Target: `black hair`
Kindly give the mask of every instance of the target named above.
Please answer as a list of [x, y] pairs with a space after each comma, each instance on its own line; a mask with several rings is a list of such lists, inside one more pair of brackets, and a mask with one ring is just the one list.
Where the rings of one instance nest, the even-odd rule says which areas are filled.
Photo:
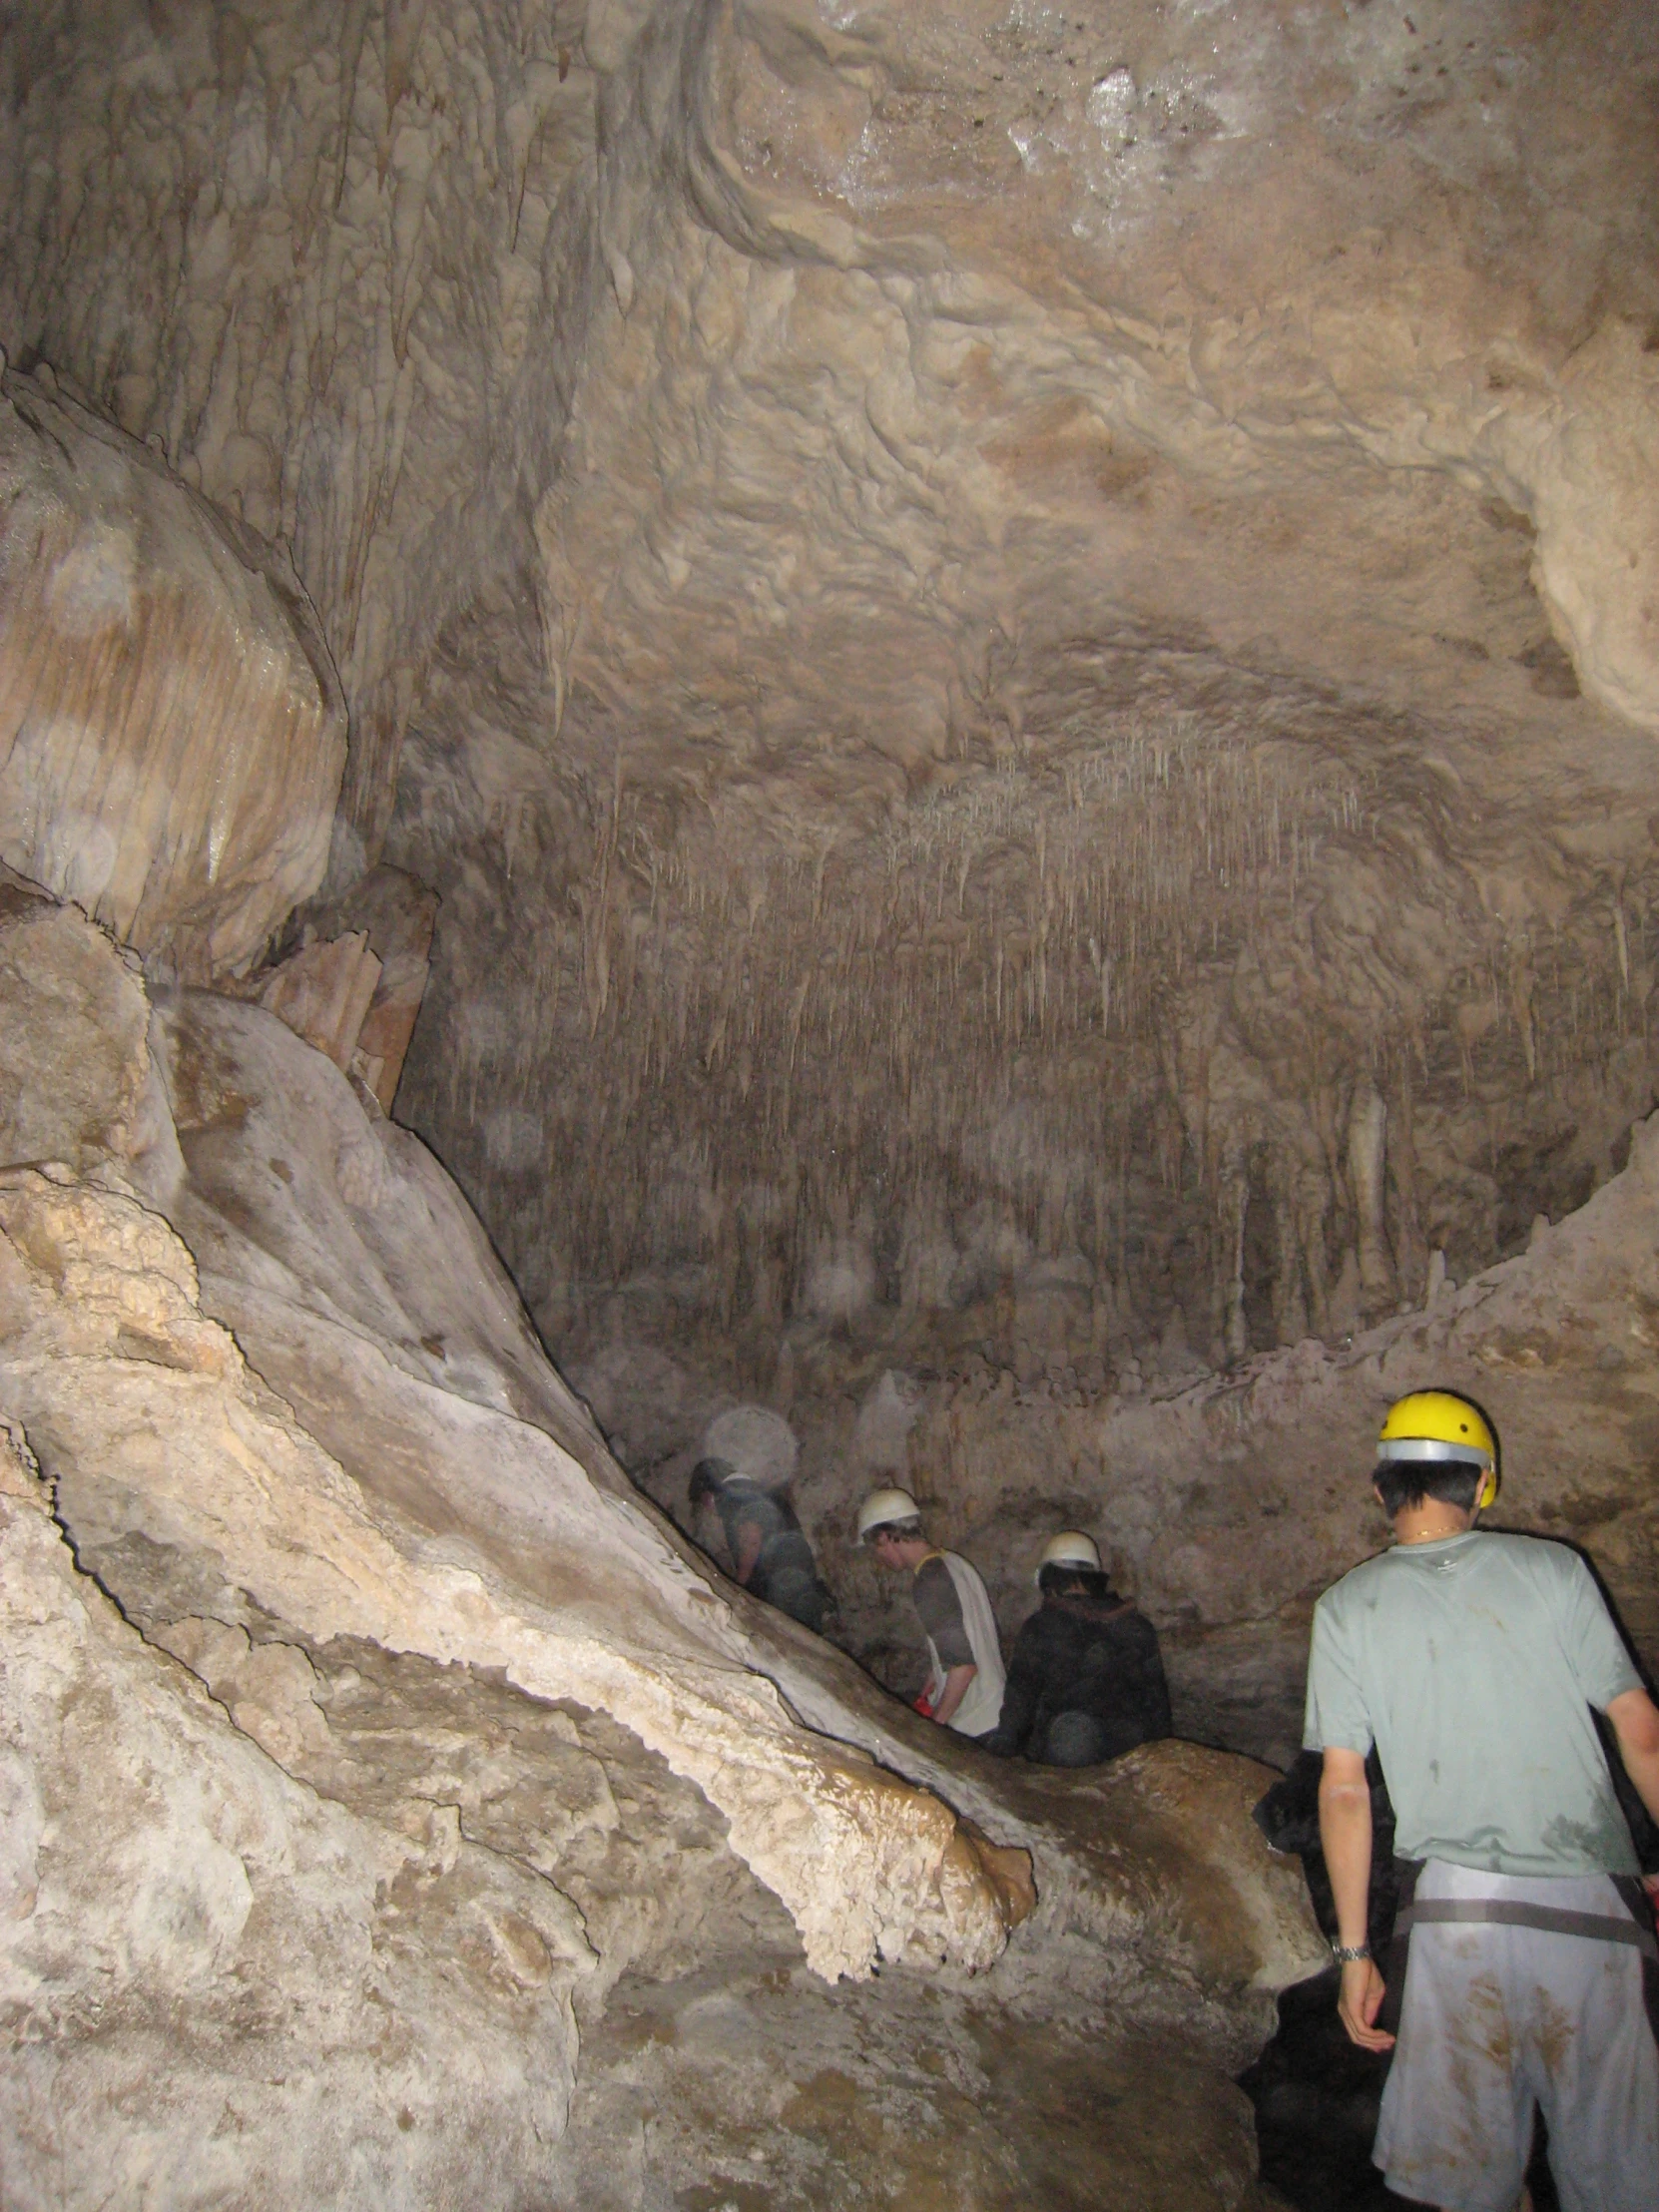
[[718, 1491], [732, 1470], [726, 1462], [717, 1458], [705, 1458], [696, 1465], [691, 1474], [689, 1486], [690, 1503], [695, 1506]]
[[1465, 1462], [1441, 1460], [1391, 1460], [1381, 1463], [1375, 1470], [1373, 1480], [1390, 1521], [1403, 1509], [1416, 1509], [1428, 1498], [1464, 1511], [1472, 1511], [1486, 1470]]
[[1104, 1599], [1111, 1594], [1109, 1576], [1103, 1571], [1063, 1562], [1051, 1562], [1041, 1567], [1038, 1578], [1039, 1589], [1044, 1594], [1077, 1593], [1095, 1599]]
[[872, 1544], [880, 1535], [888, 1535], [898, 1541], [907, 1541], [920, 1538], [922, 1534], [922, 1524], [919, 1516], [906, 1519], [879, 1523], [869, 1529], [865, 1541]]

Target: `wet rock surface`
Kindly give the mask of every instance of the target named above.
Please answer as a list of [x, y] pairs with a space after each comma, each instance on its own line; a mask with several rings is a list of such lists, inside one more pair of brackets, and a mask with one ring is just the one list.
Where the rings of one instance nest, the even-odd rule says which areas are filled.
[[832, 1997], [782, 1962], [749, 1959], [666, 1986], [621, 1982], [587, 2051], [593, 2068], [573, 2103], [569, 2141], [579, 2180], [553, 2202], [618, 2212], [647, 2204], [695, 2212], [781, 2212], [785, 2206], [955, 2207], [1117, 2207], [1177, 2212], [1189, 2206], [1263, 2209], [1276, 2201], [1254, 2183], [1249, 2107], [1193, 2065], [1182, 2043], [1109, 2026], [1085, 2034], [1008, 2012], [986, 1994], [902, 1983]]

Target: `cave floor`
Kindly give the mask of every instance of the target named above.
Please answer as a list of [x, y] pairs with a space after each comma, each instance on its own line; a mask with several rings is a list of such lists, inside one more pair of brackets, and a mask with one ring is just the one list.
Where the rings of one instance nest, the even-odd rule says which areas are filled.
[[1284, 2201], [1256, 2181], [1254, 2127], [1247, 2099], [1175, 2038], [1125, 2030], [1090, 2035], [1018, 2015], [968, 1985], [948, 1987], [903, 1969], [832, 1990], [784, 1952], [769, 1964], [748, 1953], [669, 1984], [624, 1977], [599, 2018], [584, 2024], [582, 2058], [564, 2150], [564, 2192], [548, 2202], [595, 2212], [780, 2212], [799, 2207], [904, 2207], [906, 2212], [995, 2212], [1042, 2205], [1049, 2212], [1265, 2212]]

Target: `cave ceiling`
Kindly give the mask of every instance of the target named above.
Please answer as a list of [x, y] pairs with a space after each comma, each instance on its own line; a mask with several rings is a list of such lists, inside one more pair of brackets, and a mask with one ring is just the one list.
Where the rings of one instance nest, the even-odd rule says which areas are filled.
[[571, 1323], [585, 1285], [676, 1272], [719, 1325], [968, 1307], [1009, 1271], [1071, 1264], [1096, 1285], [1103, 1339], [1184, 1322], [1201, 1349], [1232, 1354], [1420, 1298], [1435, 1248], [1463, 1273], [1586, 1196], [1652, 1092], [1653, 738], [1659, 733], [1659, 51], [1649, 5], [277, 5], [52, 8], [7, 17], [5, 342], [15, 364], [44, 360], [292, 557], [335, 654], [353, 721], [345, 806], [359, 838], [441, 889], [438, 962], [400, 1105], [462, 1175], [547, 1324]]

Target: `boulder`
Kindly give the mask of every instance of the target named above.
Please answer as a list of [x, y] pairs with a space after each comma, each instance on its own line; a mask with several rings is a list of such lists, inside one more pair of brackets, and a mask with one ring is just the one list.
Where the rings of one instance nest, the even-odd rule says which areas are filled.
[[53, 380], [7, 375], [0, 389], [0, 858], [96, 916], [142, 953], [165, 953], [184, 975], [200, 979], [249, 963], [293, 905], [321, 879], [345, 755], [345, 717], [337, 682], [298, 585], [272, 549], [210, 508], [153, 454], [68, 398]]

